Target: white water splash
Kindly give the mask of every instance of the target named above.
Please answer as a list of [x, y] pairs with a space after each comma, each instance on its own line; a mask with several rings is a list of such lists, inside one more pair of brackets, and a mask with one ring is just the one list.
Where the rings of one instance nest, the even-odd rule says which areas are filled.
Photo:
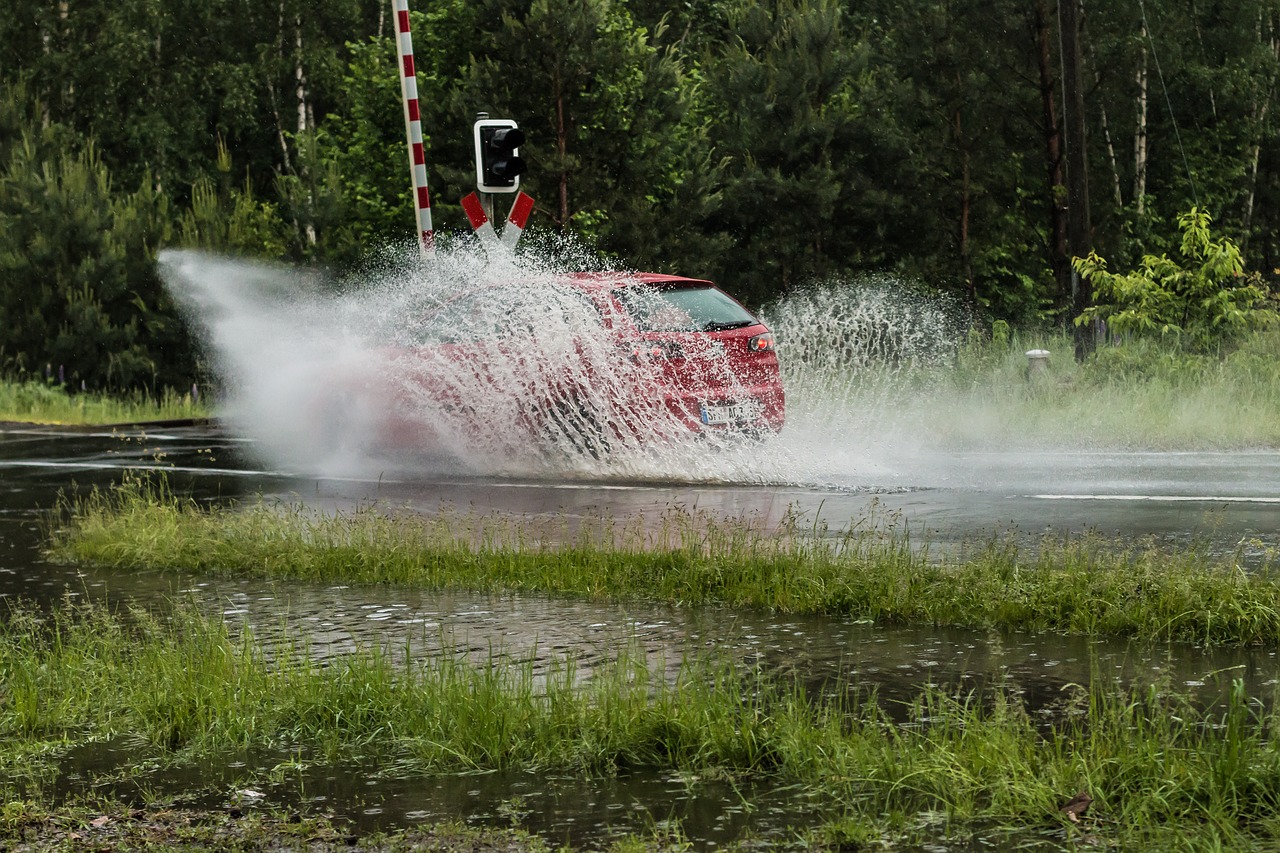
[[[162, 276], [203, 336], [224, 388], [223, 414], [235, 429], [255, 439], [269, 465], [323, 475], [382, 476], [425, 470], [483, 475], [601, 480], [851, 485], [884, 478], [888, 459], [909, 452], [919, 441], [897, 412], [893, 366], [941, 360], [954, 350], [954, 323], [939, 303], [907, 297], [894, 281], [816, 287], [775, 304], [766, 320], [778, 336], [787, 400], [787, 424], [780, 436], [758, 441], [692, 433], [644, 390], [651, 377], [619, 348], [575, 290], [555, 283], [559, 270], [582, 265], [571, 244], [530, 257], [492, 261], [467, 250], [444, 251], [430, 276], [413, 262], [388, 255], [379, 269], [342, 288], [298, 270], [184, 251], [165, 251], [160, 258]], [[440, 318], [442, 305], [465, 338], [486, 337], [478, 330], [498, 329], [478, 359], [443, 354]], [[546, 418], [550, 387], [568, 377], [578, 392]], [[582, 424], [621, 423], [631, 426], [594, 443]], [[393, 347], [420, 344], [408, 366]], [[458, 300], [467, 291], [501, 294], [497, 299]], [[530, 412], [539, 406], [544, 414], [530, 427]], [[411, 377], [424, 371], [431, 375], [429, 386]], [[427, 329], [420, 318], [431, 313], [438, 320]]]

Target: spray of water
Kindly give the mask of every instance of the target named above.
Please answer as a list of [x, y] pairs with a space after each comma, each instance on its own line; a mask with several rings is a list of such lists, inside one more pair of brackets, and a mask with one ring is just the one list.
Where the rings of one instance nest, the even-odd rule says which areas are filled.
[[[766, 320], [778, 336], [787, 400], [787, 425], [778, 437], [693, 432], [665, 406], [651, 366], [620, 345], [580, 289], [565, 285], [561, 271], [585, 265], [573, 244], [556, 243], [513, 257], [491, 258], [463, 249], [444, 251], [431, 272], [422, 271], [413, 253], [387, 253], [353, 281], [340, 285], [296, 270], [184, 251], [166, 251], [159, 259], [164, 280], [203, 336], [224, 388], [223, 414], [236, 429], [252, 437], [270, 465], [324, 475], [375, 476], [422, 470], [482, 475], [633, 480], [854, 484], [878, 473], [911, 431], [894, 418], [898, 369], [938, 360], [954, 350], [955, 322], [941, 304], [909, 297], [891, 281], [812, 288], [773, 306]], [[716, 351], [684, 353], [721, 383], [736, 381]]]
[[931, 396], [927, 387], [952, 362], [965, 325], [957, 305], [937, 294], [928, 294], [891, 276], [869, 276], [853, 282], [834, 281], [800, 290], [773, 306], [766, 321], [777, 331], [788, 398], [787, 460], [800, 480], [808, 482], [860, 482], [868, 475], [881, 475], [902, 469], [904, 459], [932, 450], [931, 421], [940, 414], [936, 406], [919, 406]]

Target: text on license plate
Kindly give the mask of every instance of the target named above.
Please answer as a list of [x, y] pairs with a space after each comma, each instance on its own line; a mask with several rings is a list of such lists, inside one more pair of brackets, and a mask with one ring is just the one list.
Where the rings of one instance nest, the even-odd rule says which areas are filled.
[[700, 421], [706, 425], [712, 425], [747, 422], [758, 419], [762, 413], [761, 404], [756, 399], [722, 405], [701, 404]]

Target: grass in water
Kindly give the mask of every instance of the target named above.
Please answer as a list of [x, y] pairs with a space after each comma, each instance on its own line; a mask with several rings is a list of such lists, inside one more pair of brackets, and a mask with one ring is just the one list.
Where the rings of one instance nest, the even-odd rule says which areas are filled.
[[97, 425], [208, 417], [211, 413], [208, 407], [189, 393], [181, 394], [167, 388], [158, 399], [140, 393], [123, 396], [113, 396], [95, 393], [70, 394], [62, 387], [32, 380], [24, 381], [0, 380], [0, 421], [69, 425]]
[[1075, 832], [1057, 810], [1067, 797], [1084, 788], [1096, 800], [1083, 826], [1105, 843], [1126, 848], [1247, 849], [1280, 839], [1280, 747], [1272, 736], [1276, 714], [1249, 698], [1238, 681], [1229, 685], [1218, 703], [1203, 707], [1160, 688], [1077, 688], [1049, 723], [1033, 719], [1013, 692], [959, 693], [928, 685], [896, 721], [868, 694], [846, 684], [823, 702], [757, 671], [743, 672], [715, 661], [689, 662], [669, 681], [625, 658], [583, 677], [569, 661], [536, 680], [529, 665], [496, 661], [481, 667], [446, 658], [422, 662], [369, 648], [323, 665], [298, 655], [268, 654], [249, 637], [234, 638], [223, 625], [180, 608], [170, 620], [134, 613], [122, 618], [91, 606], [67, 606], [48, 616], [18, 609], [0, 625], [0, 667], [6, 699], [0, 706], [0, 765], [9, 802], [27, 801], [52, 779], [61, 751], [95, 741], [124, 739], [133, 744], [130, 761], [149, 753], [177, 763], [255, 748], [290, 749], [315, 761], [374, 753], [421, 774], [512, 768], [610, 774], [641, 768], [671, 769], [730, 778], [769, 778], [807, 786], [838, 815], [827, 832], [836, 841], [903, 831], [921, 814], [943, 815], [951, 827], [990, 825]]
[[168, 568], [197, 573], [243, 574], [324, 583], [395, 583], [435, 589], [542, 593], [601, 599], [648, 599], [695, 605], [712, 603], [789, 612], [845, 615], [884, 622], [1048, 631], [1186, 641], [1202, 645], [1280, 645], [1280, 581], [1271, 563], [1247, 573], [1230, 557], [1212, 560], [1193, 550], [1175, 553], [1144, 544], [1121, 548], [1097, 539], [1046, 540], [1033, 550], [1000, 540], [958, 555], [934, 556], [891, 525], [869, 524], [832, 536], [795, 522], [770, 535], [753, 524], [671, 510], [647, 530], [642, 519], [621, 526], [603, 522], [576, 530], [540, 528], [528, 521], [444, 514], [428, 517], [366, 509], [329, 515], [259, 502], [243, 507], [211, 507], [172, 494], [163, 483], [134, 480], [108, 493], [99, 492], [68, 505], [51, 537], [53, 559], [138, 569]]
[[[305, 851], [309, 853], [335, 853], [356, 850], [386, 853], [430, 850], [439, 853], [547, 853], [554, 848], [525, 832], [508, 829], [479, 830], [460, 823], [442, 823], [395, 832], [353, 833], [350, 827], [325, 816], [308, 816], [265, 808], [245, 810], [234, 808], [213, 810], [151, 805], [146, 808], [129, 808], [120, 803], [100, 798], [48, 808], [38, 803], [11, 800], [0, 812], [0, 846], [34, 853], [124, 850], [184, 853], [199, 851]], [[637, 848], [654, 853], [663, 849], [658, 842]]]

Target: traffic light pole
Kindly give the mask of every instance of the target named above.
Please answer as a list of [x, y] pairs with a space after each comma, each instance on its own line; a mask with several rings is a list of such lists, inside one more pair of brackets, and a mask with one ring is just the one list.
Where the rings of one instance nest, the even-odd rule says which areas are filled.
[[435, 254], [426, 165], [425, 148], [421, 125], [407, 0], [392, 0], [398, 44], [400, 77], [417, 228], [418, 242], [423, 261], [434, 261]]
[[491, 222], [496, 220], [495, 201], [494, 194], [485, 192], [478, 194], [483, 206], [485, 212], [488, 218]]

